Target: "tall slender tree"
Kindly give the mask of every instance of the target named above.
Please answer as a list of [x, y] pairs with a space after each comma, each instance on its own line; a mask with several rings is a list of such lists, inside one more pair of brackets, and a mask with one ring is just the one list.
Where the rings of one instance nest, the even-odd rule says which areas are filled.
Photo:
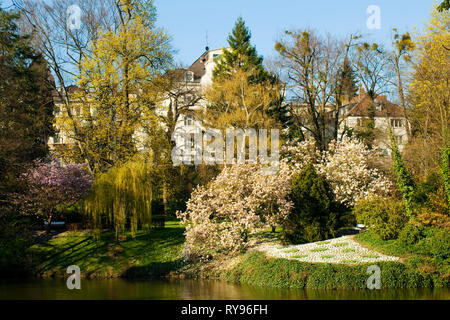
[[117, 164], [121, 164], [130, 160], [137, 151], [142, 142], [137, 133], [142, 127], [143, 114], [154, 111], [152, 97], [145, 89], [153, 81], [165, 70], [171, 60], [170, 38], [160, 29], [155, 27], [156, 15], [151, 1], [118, 0], [116, 10], [121, 22], [117, 30], [100, 30], [98, 39], [91, 43], [91, 53], [81, 60], [79, 67], [78, 83], [80, 90], [73, 96], [80, 102], [73, 108], [65, 108], [58, 119], [58, 125], [67, 137], [77, 144], [78, 156], [88, 163], [91, 171], [95, 173], [106, 171]]
[[413, 213], [412, 202], [415, 185], [414, 180], [412, 176], [408, 171], [405, 165], [403, 160], [391, 129], [390, 128], [389, 134], [391, 142], [392, 148], [392, 154], [394, 166], [394, 173], [396, 180], [397, 186], [402, 195], [403, 201], [405, 208], [406, 212], [410, 217]]
[[0, 83], [0, 200], [5, 201], [5, 193], [13, 192], [18, 183], [17, 179], [26, 166], [36, 159], [47, 155], [47, 139], [53, 132], [53, 102], [51, 89], [48, 84], [51, 79], [44, 59], [32, 49], [29, 36], [21, 35], [17, 23], [20, 14], [0, 10], [0, 72], [2, 79]]
[[251, 45], [251, 32], [245, 23], [242, 17], [239, 17], [231, 33], [228, 38], [229, 49], [224, 48], [222, 56], [213, 71], [213, 77], [215, 80], [222, 77], [231, 77], [237, 69], [252, 73], [252, 80], [257, 82], [265, 80], [269, 77], [269, 75], [263, 66], [263, 58], [257, 54], [256, 48]]
[[[313, 30], [296, 30], [292, 31], [286, 31], [284, 36], [274, 45], [279, 54], [279, 62], [287, 76], [287, 87], [296, 103], [291, 103], [291, 113], [295, 115], [296, 122], [304, 135], [312, 137], [320, 150], [325, 150], [330, 139], [327, 134], [332, 114], [330, 106], [335, 104], [337, 86], [336, 81], [337, 75], [341, 70], [345, 53], [343, 43], [330, 36], [323, 37]], [[339, 117], [339, 112], [334, 108], [335, 115]], [[338, 125], [334, 130], [338, 131]]]
[[[394, 84], [397, 89], [399, 99], [404, 112], [404, 116], [409, 124], [409, 118], [407, 101], [406, 96], [408, 85], [405, 85], [405, 76], [408, 65], [411, 61], [412, 58], [411, 55], [415, 48], [415, 45], [409, 33], [407, 32], [404, 34], [399, 34], [397, 29], [394, 28], [393, 31], [395, 32], [392, 44], [393, 48], [391, 52], [389, 52], [389, 60], [392, 67], [395, 73], [395, 79]], [[410, 136], [411, 138], [410, 126], [406, 123], [406, 132], [409, 140]]]

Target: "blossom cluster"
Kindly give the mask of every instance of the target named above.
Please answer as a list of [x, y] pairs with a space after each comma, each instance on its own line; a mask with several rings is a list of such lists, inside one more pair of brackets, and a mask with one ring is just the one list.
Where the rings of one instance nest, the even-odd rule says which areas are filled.
[[178, 212], [178, 216], [186, 227], [185, 255], [189, 258], [207, 258], [219, 253], [233, 254], [245, 248], [248, 243], [248, 236], [258, 228], [266, 226], [275, 226], [285, 218], [292, 208], [292, 202], [287, 199], [291, 186], [291, 171], [288, 166], [283, 164], [277, 174], [268, 176], [261, 175], [261, 166], [244, 164], [226, 167], [208, 187], [200, 186], [196, 188], [187, 204], [187, 209], [184, 213]]
[[393, 190], [394, 186], [387, 176], [372, 166], [370, 161], [381, 156], [378, 150], [374, 149], [369, 149], [364, 143], [352, 138], [344, 137], [343, 141], [335, 141], [330, 144], [328, 150], [322, 153], [320, 161], [316, 166], [317, 171], [326, 177], [332, 188], [338, 202], [351, 206], [360, 200], [375, 196], [386, 196]]
[[47, 216], [51, 214], [50, 212], [60, 205], [69, 205], [73, 204], [87, 196], [93, 183], [92, 177], [85, 165], [77, 164], [71, 164], [63, 165], [55, 159], [48, 163], [39, 161], [35, 161], [33, 167], [24, 174], [23, 177], [27, 186], [27, 192], [16, 197], [25, 209], [40, 212]]
[[312, 163], [318, 172], [324, 176], [330, 184], [335, 195], [337, 201], [348, 206], [353, 206], [357, 201], [374, 196], [386, 196], [393, 190], [394, 186], [388, 177], [372, 165], [373, 160], [381, 157], [380, 151], [376, 149], [370, 149], [362, 142], [356, 139], [345, 136], [342, 140], [331, 142], [326, 151], [319, 151], [312, 140], [301, 142], [294, 141], [283, 147], [282, 152], [283, 160], [287, 162], [291, 168], [293, 172], [299, 173], [306, 165]]

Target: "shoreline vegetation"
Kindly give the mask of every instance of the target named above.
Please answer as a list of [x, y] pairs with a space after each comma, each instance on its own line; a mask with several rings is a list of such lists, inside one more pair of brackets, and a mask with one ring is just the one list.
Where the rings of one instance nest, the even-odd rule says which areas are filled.
[[31, 246], [31, 253], [35, 262], [32, 272], [35, 276], [46, 279], [67, 277], [66, 270], [69, 265], [75, 264], [81, 268], [83, 278], [90, 279], [123, 278], [136, 279], [171, 278], [186, 279], [211, 279], [262, 287], [308, 289], [366, 289], [368, 276], [367, 267], [376, 263], [381, 269], [382, 289], [449, 287], [449, 275], [425, 262], [427, 258], [405, 253], [386, 241], [378, 240], [369, 232], [357, 235], [353, 238], [363, 246], [380, 253], [398, 256], [401, 262], [392, 261], [335, 263], [313, 263], [270, 257], [255, 248], [262, 244], [276, 244], [280, 246], [279, 233], [273, 234], [268, 231], [255, 235], [253, 241], [254, 245], [245, 252], [230, 259], [218, 257], [211, 261], [191, 263], [186, 262], [183, 258], [184, 228], [180, 226], [178, 221], [167, 221], [165, 229], [154, 229], [149, 232], [139, 232], [133, 240], [130, 234], [120, 242], [115, 241], [114, 232], [104, 232], [97, 241], [89, 231], [79, 232], [65, 232], [54, 237], [48, 241]]

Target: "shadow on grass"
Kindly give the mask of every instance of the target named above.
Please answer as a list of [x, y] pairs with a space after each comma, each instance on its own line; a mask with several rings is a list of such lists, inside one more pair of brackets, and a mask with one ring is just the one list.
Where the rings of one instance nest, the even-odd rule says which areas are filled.
[[181, 269], [185, 264], [185, 262], [182, 258], [173, 261], [163, 262], [157, 262], [151, 263], [145, 266], [138, 266], [140, 267], [134, 266], [129, 268], [122, 273], [121, 277], [127, 279], [160, 278], [168, 275], [172, 272], [176, 272], [176, 271]]
[[[60, 269], [66, 268], [71, 265], [78, 264], [88, 258], [99, 254], [103, 254], [107, 252], [107, 244], [97, 243], [93, 238], [86, 238], [49, 256], [43, 256], [41, 255], [39, 264], [35, 266], [35, 273], [40, 274], [44, 273], [55, 268]], [[50, 247], [52, 249], [58, 250], [58, 245], [50, 245], [46, 244], [46, 247]]]
[[127, 234], [127, 239], [119, 242], [115, 241], [114, 232], [110, 231], [102, 233], [101, 237], [97, 240], [91, 235], [77, 236], [69, 235], [57, 238], [45, 243], [41, 243], [33, 248], [32, 252], [38, 260], [33, 269], [35, 275], [46, 277], [65, 276], [66, 268], [71, 265], [76, 265], [80, 267], [83, 275], [88, 277], [92, 276], [98, 278], [122, 276], [126, 278], [164, 276], [169, 272], [177, 269], [182, 265], [181, 250], [184, 239], [184, 228], [176, 227], [170, 227], [166, 229], [145, 231], [138, 232], [134, 238]]

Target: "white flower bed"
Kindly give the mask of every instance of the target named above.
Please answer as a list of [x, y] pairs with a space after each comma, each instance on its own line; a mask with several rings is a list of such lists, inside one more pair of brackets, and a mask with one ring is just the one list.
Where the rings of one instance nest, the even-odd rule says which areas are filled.
[[265, 253], [270, 257], [279, 258], [283, 258], [300, 261], [314, 263], [337, 263], [350, 264], [367, 263], [383, 261], [399, 261], [399, 257], [388, 256], [363, 247], [358, 243], [352, 239], [352, 236], [345, 236], [339, 238], [313, 243], [298, 245], [283, 246], [272, 243], [268, 243], [260, 245], [256, 249]]

